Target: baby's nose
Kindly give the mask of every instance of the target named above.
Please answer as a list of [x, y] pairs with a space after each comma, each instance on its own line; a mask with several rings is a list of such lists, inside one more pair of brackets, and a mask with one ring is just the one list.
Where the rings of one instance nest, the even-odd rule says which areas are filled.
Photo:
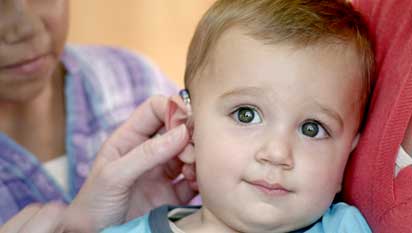
[[256, 154], [256, 160], [261, 163], [268, 163], [274, 166], [280, 166], [284, 169], [289, 170], [294, 168], [294, 162], [292, 152], [291, 144], [287, 138], [277, 137], [273, 137], [275, 138], [270, 138], [267, 142], [262, 144], [261, 148], [259, 150]]

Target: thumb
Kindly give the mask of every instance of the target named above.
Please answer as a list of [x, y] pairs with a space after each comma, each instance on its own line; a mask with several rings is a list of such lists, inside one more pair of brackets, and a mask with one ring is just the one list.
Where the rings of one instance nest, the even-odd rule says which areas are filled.
[[146, 141], [142, 144], [132, 150], [124, 156], [114, 162], [112, 168], [116, 175], [117, 172], [120, 179], [124, 179], [123, 181], [134, 183], [136, 179], [144, 173], [156, 167], [157, 166], [165, 163], [169, 160], [178, 155], [185, 147], [189, 141], [189, 135], [186, 126], [182, 124], [183, 125], [178, 126], [162, 135], [153, 138]]

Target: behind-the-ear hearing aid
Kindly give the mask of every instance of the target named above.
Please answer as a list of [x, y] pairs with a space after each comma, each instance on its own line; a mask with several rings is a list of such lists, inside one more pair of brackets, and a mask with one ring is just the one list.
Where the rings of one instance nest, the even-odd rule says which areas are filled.
[[179, 91], [179, 94], [182, 99], [184, 103], [186, 108], [186, 112], [187, 116], [186, 125], [190, 132], [191, 135], [192, 133], [193, 126], [192, 111], [190, 95], [189, 91], [186, 89], [181, 89], [183, 90]]
[[183, 90], [179, 91], [179, 95], [180, 95], [186, 107], [188, 117], [190, 117], [192, 115], [191, 102], [189, 91], [186, 89], [181, 89]]

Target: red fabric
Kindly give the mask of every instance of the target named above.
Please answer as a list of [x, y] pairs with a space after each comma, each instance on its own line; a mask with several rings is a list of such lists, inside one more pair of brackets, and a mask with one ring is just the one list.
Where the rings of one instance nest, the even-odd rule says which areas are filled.
[[357, 148], [351, 157], [346, 172], [344, 184], [344, 197], [346, 201], [357, 206], [365, 216], [374, 233], [412, 233], [412, 168], [408, 167], [403, 170], [394, 179], [394, 172], [397, 153], [412, 114], [412, 0], [354, 0], [354, 5], [364, 16], [370, 27], [371, 34], [374, 39], [378, 71], [376, 83], [371, 102], [366, 125]]

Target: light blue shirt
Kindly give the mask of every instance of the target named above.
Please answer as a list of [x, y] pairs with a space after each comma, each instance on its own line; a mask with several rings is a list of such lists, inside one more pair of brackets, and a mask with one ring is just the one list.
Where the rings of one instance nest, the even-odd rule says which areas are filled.
[[[363, 217], [357, 208], [353, 207], [341, 202], [342, 203], [333, 204], [322, 217], [322, 218], [312, 225], [306, 228], [293, 232], [300, 233], [302, 232], [307, 233], [371, 233], [371, 230]], [[172, 231], [169, 225], [167, 216], [168, 212], [177, 207], [162, 206], [139, 218], [133, 220], [125, 224], [108, 228], [103, 231], [103, 233], [171, 233]]]

